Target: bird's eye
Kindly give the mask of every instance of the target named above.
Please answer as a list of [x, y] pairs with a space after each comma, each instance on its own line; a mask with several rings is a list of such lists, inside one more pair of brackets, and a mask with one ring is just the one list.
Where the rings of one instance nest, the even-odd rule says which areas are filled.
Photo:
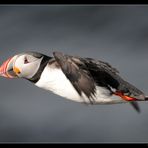
[[29, 62], [27, 58], [28, 57], [25, 57], [24, 62], [24, 64], [28, 64]]

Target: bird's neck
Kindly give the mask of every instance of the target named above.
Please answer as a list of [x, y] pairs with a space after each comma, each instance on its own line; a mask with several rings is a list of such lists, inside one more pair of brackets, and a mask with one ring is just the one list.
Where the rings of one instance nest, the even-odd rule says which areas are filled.
[[42, 60], [38, 70], [34, 76], [32, 78], [28, 79], [26, 80], [28, 80], [33, 83], [34, 83], [38, 82], [40, 78], [43, 71], [50, 59], [52, 59], [52, 57], [44, 56]]

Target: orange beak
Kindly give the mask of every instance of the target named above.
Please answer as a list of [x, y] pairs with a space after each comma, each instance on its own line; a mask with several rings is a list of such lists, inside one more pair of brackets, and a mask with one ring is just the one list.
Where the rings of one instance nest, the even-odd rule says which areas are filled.
[[17, 77], [17, 76], [13, 70], [13, 66], [14, 58], [13, 56], [12, 58], [10, 58], [1, 65], [0, 70], [0, 76], [2, 76], [8, 78], [13, 78]]

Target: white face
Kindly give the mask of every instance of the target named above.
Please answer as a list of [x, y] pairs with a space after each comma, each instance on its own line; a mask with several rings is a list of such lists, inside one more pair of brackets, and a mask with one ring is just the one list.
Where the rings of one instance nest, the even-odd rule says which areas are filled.
[[18, 55], [18, 57], [16, 57], [16, 59], [13, 64], [13, 70], [16, 74], [17, 76], [22, 78], [26, 78], [28, 79], [33, 77], [37, 72], [40, 66], [41, 62], [43, 58], [44, 57], [38, 58], [37, 58], [33, 56], [28, 54], [23, 54], [25, 55]]

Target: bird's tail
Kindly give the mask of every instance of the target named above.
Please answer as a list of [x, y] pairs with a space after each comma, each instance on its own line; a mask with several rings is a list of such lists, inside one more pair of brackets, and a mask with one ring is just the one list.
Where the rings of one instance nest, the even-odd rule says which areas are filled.
[[[138, 104], [138, 102], [134, 101], [135, 102], [130, 102], [134, 109], [139, 113], [140, 113], [140, 108]], [[144, 100], [137, 100], [140, 101], [148, 101], [148, 95], [147, 97], [146, 95]]]
[[145, 101], [148, 101], [148, 96], [145, 96]]
[[136, 102], [143, 101], [148, 101], [148, 96], [144, 96], [144, 99], [137, 99]]

